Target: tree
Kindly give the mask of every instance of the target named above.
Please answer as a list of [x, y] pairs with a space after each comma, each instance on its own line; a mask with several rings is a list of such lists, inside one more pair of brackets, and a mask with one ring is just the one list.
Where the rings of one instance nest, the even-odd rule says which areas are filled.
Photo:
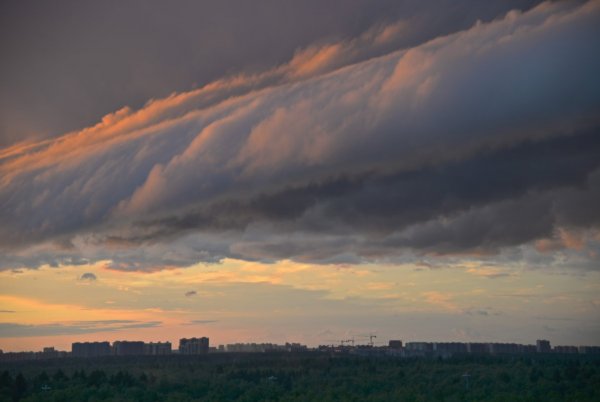
[[9, 372], [5, 370], [0, 376], [0, 388], [10, 388], [10, 390], [13, 386], [13, 380]]
[[53, 376], [53, 380], [57, 382], [60, 382], [68, 380], [68, 378], [65, 374], [61, 369], [58, 369]]
[[87, 380], [87, 384], [90, 386], [99, 386], [105, 382], [106, 382], [106, 377], [107, 377], [104, 371], [100, 370], [95, 370], [90, 373], [90, 374]]
[[18, 401], [24, 396], [26, 392], [28, 387], [27, 382], [24, 376], [19, 372], [15, 380], [14, 386], [13, 399], [14, 401]]

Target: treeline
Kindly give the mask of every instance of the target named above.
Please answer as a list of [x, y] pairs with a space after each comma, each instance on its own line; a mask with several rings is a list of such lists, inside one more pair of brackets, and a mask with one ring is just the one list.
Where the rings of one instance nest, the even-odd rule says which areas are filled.
[[0, 401], [264, 401], [550, 401], [600, 401], [600, 360], [577, 358], [568, 359], [544, 358], [473, 358], [467, 357], [442, 360], [373, 358], [303, 354], [244, 354], [223, 356], [151, 358], [72, 360], [68, 364], [63, 360], [49, 361], [42, 365], [38, 362], [16, 364], [3, 368], [0, 374]]

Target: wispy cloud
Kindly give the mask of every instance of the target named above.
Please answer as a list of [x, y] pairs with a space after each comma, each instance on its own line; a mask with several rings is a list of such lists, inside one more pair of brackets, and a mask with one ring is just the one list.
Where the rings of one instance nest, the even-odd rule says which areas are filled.
[[19, 337], [67, 335], [78, 334], [84, 334], [102, 332], [111, 332], [132, 329], [157, 327], [161, 325], [161, 321], [149, 321], [145, 322], [132, 320], [101, 320], [99, 321], [80, 321], [61, 323], [37, 324], [24, 324], [4, 322], [0, 324], [0, 338]]
[[495, 268], [483, 267], [478, 268], [470, 268], [466, 271], [473, 275], [487, 278], [492, 279], [502, 278], [514, 276], [517, 274], [508, 271]]
[[219, 322], [219, 320], [193, 320], [183, 324], [184, 325], [203, 325], [215, 323]]
[[455, 302], [452, 294], [443, 292], [435, 291], [428, 291], [422, 293], [423, 298], [425, 302], [435, 306], [440, 307], [445, 310], [453, 312], [458, 312], [459, 308]]
[[503, 314], [502, 312], [490, 307], [487, 307], [483, 308], [472, 308], [465, 310], [465, 314], [473, 316], [481, 316], [486, 317], [495, 316], [499, 316]]

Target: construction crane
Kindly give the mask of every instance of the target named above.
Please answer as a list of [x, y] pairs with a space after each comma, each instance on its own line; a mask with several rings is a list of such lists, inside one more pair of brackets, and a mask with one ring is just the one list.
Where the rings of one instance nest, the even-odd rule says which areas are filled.
[[376, 335], [370, 334], [369, 337], [369, 343], [372, 348], [374, 345], [373, 339], [377, 337]]
[[359, 335], [359, 337], [364, 338], [369, 338], [369, 346], [373, 347], [374, 345], [373, 339], [378, 337], [372, 333], [368, 335]]

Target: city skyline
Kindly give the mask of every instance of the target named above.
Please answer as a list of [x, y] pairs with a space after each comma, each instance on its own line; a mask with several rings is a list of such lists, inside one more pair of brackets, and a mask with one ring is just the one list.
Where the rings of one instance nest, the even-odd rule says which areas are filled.
[[352, 339], [338, 340], [312, 347], [295, 342], [282, 344], [272, 343], [240, 342], [210, 346], [209, 337], [180, 338], [178, 347], [174, 349], [170, 341], [147, 342], [136, 340], [100, 341], [72, 342], [70, 351], [62, 351], [52, 346], [45, 346], [42, 351], [13, 352], [0, 350], [0, 360], [9, 361], [73, 357], [78, 358], [93, 358], [111, 356], [162, 356], [174, 354], [187, 355], [205, 355], [209, 353], [249, 353], [294, 352], [356, 353], [364, 355], [403, 357], [450, 357], [454, 355], [474, 354], [497, 355], [551, 353], [562, 355], [600, 355], [600, 346], [582, 345], [552, 345], [548, 339], [538, 339], [533, 343], [526, 344], [493, 342], [455, 342], [439, 341], [435, 342], [413, 341], [403, 342], [402, 340], [392, 339], [382, 342], [374, 342], [377, 336], [370, 333], [368, 342], [362, 342], [354, 337]]
[[430, 2], [385, 0], [286, 0], [177, 2], [168, 5], [161, 1], [66, 1], [56, 3], [7, 1], [0, 4], [0, 49], [5, 56], [0, 71], [0, 349], [7, 351], [38, 350], [51, 344], [63, 349], [77, 340], [169, 340], [201, 335], [230, 342], [298, 342], [312, 346], [373, 333], [382, 338], [431, 341], [524, 343], [545, 338], [557, 345], [600, 345], [600, 53], [600, 0], [543, 2], [535, 0]]

